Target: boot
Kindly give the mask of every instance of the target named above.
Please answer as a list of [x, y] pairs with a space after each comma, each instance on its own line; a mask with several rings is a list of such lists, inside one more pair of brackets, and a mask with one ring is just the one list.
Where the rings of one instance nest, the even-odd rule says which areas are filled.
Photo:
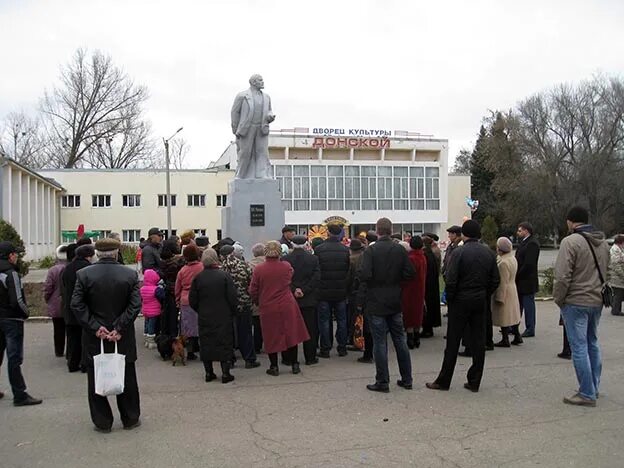
[[206, 382], [210, 382], [214, 380], [216, 380], [217, 377], [215, 373], [214, 373], [212, 361], [207, 361], [209, 362], [204, 362], [205, 374], [205, 380]]
[[494, 344], [495, 347], [501, 347], [508, 348], [511, 346], [509, 340], [508, 333], [508, 329], [504, 327], [502, 329], [501, 327], [502, 338], [500, 342]]
[[414, 333], [412, 332], [408, 332], [407, 335], [407, 345], [410, 350], [415, 348], [415, 342]]
[[523, 343], [522, 335], [519, 331], [519, 325], [514, 325], [512, 328], [512, 332], [514, 336], [514, 340], [510, 343], [513, 345], [519, 345]]
[[563, 347], [562, 352], [557, 355], [559, 358], [566, 359], [571, 359], [571, 352], [567, 335], [565, 328], [564, 326], [563, 329]]
[[155, 335], [147, 335], [147, 348], [151, 350], [155, 349], [157, 348], [157, 344], [155, 342]]
[[414, 346], [417, 350], [420, 346], [420, 336], [419, 331], [414, 331]]
[[230, 362], [228, 361], [222, 361], [221, 363], [222, 375], [222, 384], [226, 384], [234, 380], [235, 380], [235, 378], [230, 372]]

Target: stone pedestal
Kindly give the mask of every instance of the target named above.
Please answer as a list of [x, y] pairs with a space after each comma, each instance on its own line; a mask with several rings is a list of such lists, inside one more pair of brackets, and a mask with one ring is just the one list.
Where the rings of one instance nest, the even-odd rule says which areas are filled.
[[281, 236], [281, 230], [285, 223], [285, 217], [282, 205], [278, 182], [272, 179], [233, 179], [228, 184], [228, 195], [226, 207], [222, 211], [222, 227], [223, 237], [229, 237], [240, 242], [245, 247], [245, 259], [251, 259], [251, 247], [258, 242], [265, 243], [270, 240], [278, 240]]

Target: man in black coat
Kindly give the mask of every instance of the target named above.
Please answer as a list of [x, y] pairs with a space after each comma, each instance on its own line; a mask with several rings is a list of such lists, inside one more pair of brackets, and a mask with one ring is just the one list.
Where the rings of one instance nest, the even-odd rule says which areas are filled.
[[376, 367], [376, 383], [366, 386], [369, 391], [389, 393], [389, 376], [387, 350], [387, 334], [390, 333], [396, 353], [401, 377], [396, 384], [406, 389], [412, 389], [412, 380], [411, 359], [407, 345], [401, 310], [401, 283], [414, 277], [415, 271], [404, 248], [392, 240], [392, 222], [386, 218], [381, 218], [377, 221], [376, 228], [379, 239], [364, 251], [359, 274], [360, 280], [366, 284], [366, 312], [374, 342], [373, 349]]
[[146, 271], [147, 269], [151, 269], [160, 272], [161, 260], [160, 254], [161, 252], [163, 236], [161, 231], [157, 228], [151, 228], [148, 233], [148, 242], [142, 249], [142, 254], [141, 261], [142, 271]]
[[282, 229], [282, 236], [279, 240], [280, 244], [286, 244], [289, 249], [293, 249], [294, 248], [293, 243], [293, 239], [296, 233], [296, 231], [294, 227], [290, 226], [284, 226]]
[[70, 307], [84, 330], [85, 348], [88, 358], [87, 366], [88, 380], [88, 397], [91, 417], [97, 431], [106, 433], [111, 431], [113, 415], [107, 398], [96, 394], [93, 356], [100, 353], [101, 340], [104, 340], [104, 350], [109, 353], [114, 351], [114, 342], [117, 342], [119, 353], [125, 355], [126, 364], [125, 373], [124, 392], [116, 397], [117, 403], [124, 429], [131, 429], [140, 426], [140, 411], [139, 392], [136, 376], [135, 362], [137, 358], [134, 322], [141, 308], [141, 301], [138, 278], [136, 272], [118, 263], [116, 258], [121, 244], [113, 239], [101, 239], [96, 242], [95, 249], [100, 260], [95, 264], [81, 270], [77, 274], [77, 278]]
[[525, 330], [521, 337], [535, 337], [536, 314], [535, 295], [539, 290], [538, 269], [538, 263], [540, 251], [540, 246], [538, 241], [533, 234], [533, 228], [531, 224], [527, 222], [523, 222], [518, 225], [517, 235], [521, 240], [516, 252], [516, 259], [518, 264], [518, 268], [516, 276], [516, 283], [520, 304], [520, 312], [525, 314]]
[[82, 350], [82, 335], [83, 331], [81, 326], [71, 309], [71, 301], [75, 286], [77, 272], [82, 269], [91, 265], [92, 258], [95, 256], [95, 248], [91, 245], [83, 245], [76, 248], [74, 243], [68, 247], [68, 252], [72, 252], [73, 258], [66, 267], [61, 277], [61, 287], [62, 311], [66, 326], [67, 345], [66, 354], [67, 365], [69, 372], [76, 372], [80, 370], [86, 373], [86, 366], [83, 361]]
[[316, 356], [316, 351], [318, 339], [318, 334], [317, 293], [320, 280], [320, 270], [318, 258], [304, 250], [307, 244], [307, 240], [305, 236], [296, 236], [292, 238], [293, 247], [293, 251], [282, 259], [290, 263], [294, 270], [291, 282], [291, 288], [297, 301], [310, 337], [303, 345], [305, 364], [310, 365], [317, 364], [318, 360]]
[[336, 331], [337, 349], [339, 356], [347, 356], [347, 306], [348, 284], [350, 264], [350, 253], [348, 248], [341, 243], [341, 237], [344, 231], [340, 225], [333, 224], [328, 227], [330, 237], [315, 249], [315, 254], [319, 261], [321, 276], [318, 307], [320, 340], [320, 351], [319, 356], [323, 358], [330, 358], [329, 352], [333, 345], [332, 332], [332, 312], [336, 319], [337, 327]]
[[467, 220], [462, 227], [464, 245], [455, 250], [449, 264], [446, 277], [446, 288], [449, 311], [448, 316], [447, 339], [442, 368], [436, 380], [425, 385], [429, 388], [436, 390], [448, 390], [452, 379], [461, 340], [467, 326], [470, 326], [470, 348], [472, 352], [472, 365], [468, 371], [465, 388], [477, 393], [481, 381], [485, 360], [487, 299], [499, 286], [500, 278], [494, 252], [488, 247], [478, 242], [481, 236], [480, 226], [475, 220]]

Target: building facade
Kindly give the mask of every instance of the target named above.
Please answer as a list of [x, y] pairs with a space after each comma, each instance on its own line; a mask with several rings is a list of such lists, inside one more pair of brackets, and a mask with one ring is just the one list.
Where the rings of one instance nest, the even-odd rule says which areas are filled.
[[30, 260], [39, 260], [45, 256], [54, 255], [56, 248], [60, 241], [60, 199], [64, 189], [61, 184], [29, 169], [11, 159], [0, 157], [0, 218], [10, 223], [16, 230], [22, 239], [26, 250], [25, 259]]
[[[434, 232], [440, 234], [451, 224], [460, 224], [463, 217], [471, 215], [465, 203], [465, 197], [470, 195], [470, 180], [468, 176], [448, 175], [448, 141], [410, 132], [400, 131], [353, 129], [296, 128], [287, 130], [272, 131], [269, 138], [269, 155], [273, 168], [273, 175], [279, 182], [287, 223], [295, 226], [300, 233], [304, 234], [325, 222], [329, 216], [338, 216], [348, 224], [351, 237], [372, 228], [379, 217], [388, 217], [394, 222], [396, 232], [411, 233]], [[213, 167], [236, 169], [236, 150], [233, 142]]]

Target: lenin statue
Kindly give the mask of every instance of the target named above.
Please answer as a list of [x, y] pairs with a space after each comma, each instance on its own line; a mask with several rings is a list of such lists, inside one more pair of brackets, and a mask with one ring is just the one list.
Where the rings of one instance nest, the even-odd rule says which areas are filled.
[[261, 91], [264, 87], [263, 78], [255, 73], [249, 80], [250, 88], [238, 94], [235, 99], [231, 112], [232, 131], [236, 135], [237, 155], [238, 164], [235, 179], [271, 179], [268, 151], [269, 124], [275, 120], [275, 116], [272, 112], [270, 97]]

